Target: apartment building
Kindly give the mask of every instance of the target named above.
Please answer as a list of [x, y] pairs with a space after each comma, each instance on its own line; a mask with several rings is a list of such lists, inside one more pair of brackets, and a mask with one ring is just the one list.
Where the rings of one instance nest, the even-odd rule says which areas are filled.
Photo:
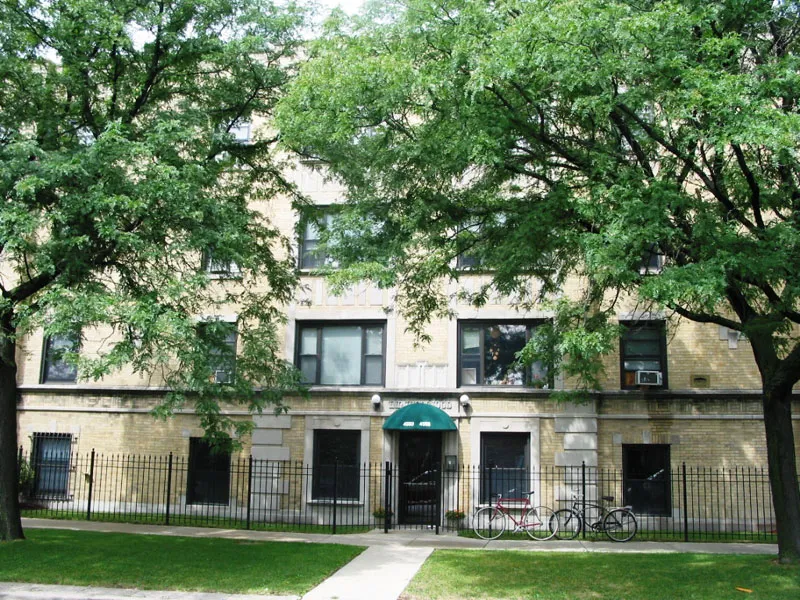
[[[456, 284], [451, 284], [454, 319], [435, 319], [427, 330], [432, 340], [419, 348], [393, 303], [392, 292], [363, 283], [337, 295], [314, 271], [326, 259], [317, 252], [318, 231], [312, 222], [300, 228], [297, 250], [302, 285], [293, 303], [286, 307], [285, 354], [296, 365], [311, 388], [308, 398], [289, 399], [289, 413], [252, 415], [234, 406], [225, 409], [237, 419], [254, 421], [254, 430], [241, 453], [263, 461], [302, 463], [320, 472], [333, 460], [339, 465], [394, 464], [408, 481], [424, 481], [426, 473], [455, 470], [466, 465], [490, 465], [523, 474], [549, 467], [586, 466], [621, 470], [624, 478], [662, 480], [676, 464], [728, 467], [766, 466], [766, 449], [760, 401], [760, 381], [747, 340], [722, 327], [687, 322], [662, 313], [620, 312], [618, 319], [625, 327], [617, 352], [607, 357], [603, 390], [583, 405], [553, 400], [551, 391], [569, 386], [537, 364], [525, 370], [514, 366], [514, 356], [537, 326], [551, 318], [546, 310], [517, 311], [513, 299], [497, 295], [479, 309], [456, 300]], [[54, 494], [66, 485], [72, 451], [186, 456], [196, 481], [225, 458], [208, 452], [197, 417], [188, 409], [163, 423], [149, 414], [166, 392], [157, 377], [121, 371], [96, 382], [78, 380], [76, 369], [59, 358], [59, 349], [76, 347], [78, 340], [35, 335], [26, 339], [19, 349], [19, 436], [25, 452], [57, 459], [37, 476]], [[312, 164], [299, 164], [289, 177], [320, 207], [341, 203], [344, 191]], [[294, 232], [298, 219], [288, 199], [277, 199], [265, 210], [285, 232]], [[309, 504], [331, 496], [331, 480], [317, 475], [302, 496]], [[108, 344], [108, 331], [84, 331], [79, 351], [92, 354]], [[185, 504], [224, 502], [208, 489], [189, 485], [182, 500]], [[236, 274], [232, 266], [206, 260], [204, 265], [223, 288]], [[653, 513], [670, 513], [670, 499], [657, 495], [636, 500]], [[337, 487], [337, 492], [355, 501], [365, 500], [365, 486], [357, 480]], [[457, 284], [474, 290], [488, 277], [475, 268]], [[236, 365], [222, 360], [215, 375], [221, 383], [231, 376]], [[235, 354], [237, 339], [234, 326], [227, 341]], [[577, 281], [564, 294], [578, 294]], [[234, 312], [221, 318], [236, 324]], [[800, 426], [795, 419], [796, 439], [800, 442]]]

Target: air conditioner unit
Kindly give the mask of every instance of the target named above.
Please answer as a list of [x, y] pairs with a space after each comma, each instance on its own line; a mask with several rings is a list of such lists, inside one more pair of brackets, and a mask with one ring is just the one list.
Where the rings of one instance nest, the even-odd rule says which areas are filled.
[[647, 371], [641, 370], [636, 372], [636, 385], [646, 385], [655, 386], [662, 385], [662, 373], [659, 371]]

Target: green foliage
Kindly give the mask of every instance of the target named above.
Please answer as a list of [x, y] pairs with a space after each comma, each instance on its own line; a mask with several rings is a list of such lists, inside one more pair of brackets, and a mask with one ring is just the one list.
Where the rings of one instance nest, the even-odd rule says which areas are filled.
[[[11, 344], [37, 326], [53, 333], [112, 335], [97, 356], [80, 357], [80, 378], [97, 379], [126, 364], [146, 376], [156, 373], [173, 391], [157, 414], [167, 414], [187, 401], [193, 403], [212, 439], [223, 440], [244, 430], [221, 413], [220, 402], [243, 403], [255, 412], [280, 403], [284, 392], [298, 388], [296, 374], [283, 359], [275, 328], [283, 323], [278, 307], [291, 298], [296, 280], [289, 241], [253, 204], [290, 191], [273, 157], [274, 140], [269, 132], [256, 130], [251, 143], [237, 143], [231, 132], [238, 123], [269, 117], [292, 73], [291, 63], [304, 15], [292, 4], [279, 8], [267, 0], [197, 1], [13, 0], [0, 5], [0, 238], [4, 270], [0, 316], [3, 344]], [[215, 384], [208, 357], [225, 349], [220, 335], [201, 336], [198, 317], [233, 313], [238, 316], [240, 358], [230, 383]], [[211, 252], [215, 261], [237, 266], [236, 278], [221, 285], [202, 268], [202, 257]], [[256, 279], [264, 293], [254, 292]]]
[[[555, 320], [547, 341], [557, 350], [551, 363], [588, 390], [599, 384], [598, 356], [615, 348], [614, 327], [607, 318], [623, 309], [620, 301], [738, 330], [765, 341], [764, 373], [780, 373], [781, 386], [800, 378], [800, 350], [791, 334], [800, 322], [800, 228], [794, 214], [800, 206], [800, 157], [796, 150], [800, 126], [796, 4], [753, 0], [642, 2], [583, 0], [485, 2], [410, 0], [373, 8], [365, 17], [332, 19], [277, 112], [283, 140], [293, 149], [318, 158], [348, 186], [350, 199], [341, 224], [327, 234], [329, 249], [346, 268], [335, 276], [340, 283], [366, 277], [399, 290], [398, 301], [421, 339], [432, 316], [447, 316], [452, 294], [446, 283], [464, 278], [455, 257], [469, 255], [492, 280], [466, 296], [478, 307], [495, 293], [515, 296], [520, 307], [553, 304]], [[592, 295], [570, 309], [557, 301], [567, 277], [584, 278]], [[655, 247], [666, 259], [658, 276], [640, 268], [643, 255]], [[542, 330], [521, 358], [528, 361], [545, 352]]]
[[24, 459], [18, 463], [18, 480], [19, 492], [22, 496], [26, 496], [31, 492], [35, 479], [35, 472], [31, 465], [28, 461]]
[[388, 511], [388, 516], [392, 516], [393, 512], [381, 506], [373, 510], [372, 514], [375, 519], [385, 519]]

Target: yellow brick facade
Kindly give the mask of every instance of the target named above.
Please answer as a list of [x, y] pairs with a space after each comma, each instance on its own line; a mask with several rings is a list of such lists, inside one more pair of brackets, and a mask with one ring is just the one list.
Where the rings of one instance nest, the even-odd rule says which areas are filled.
[[[425, 330], [431, 341], [419, 346], [393, 301], [392, 291], [360, 284], [335, 296], [323, 278], [304, 273], [295, 301], [285, 308], [288, 321], [283, 330], [286, 359], [295, 360], [298, 329], [304, 323], [329, 324], [364, 321], [384, 323], [384, 386], [313, 387], [308, 398], [292, 398], [287, 416], [252, 416], [236, 405], [223, 408], [236, 419], [254, 421], [253, 437], [244, 439], [234, 462], [252, 456], [285, 470], [258, 476], [255, 485], [264, 490], [261, 511], [312, 504], [310, 482], [294, 471], [296, 481], [288, 482], [289, 466], [314, 464], [314, 432], [319, 429], [360, 430], [360, 462], [377, 466], [402, 460], [397, 433], [383, 430], [385, 420], [404, 404], [419, 402], [443, 406], [458, 428], [441, 436], [442, 456], [456, 456], [459, 468], [476, 467], [481, 460], [483, 434], [505, 432], [529, 435], [524, 465], [532, 471], [587, 465], [621, 470], [623, 447], [630, 444], [669, 445], [671, 467], [682, 465], [727, 468], [766, 466], [766, 453], [759, 397], [760, 381], [748, 342], [715, 325], [700, 324], [655, 314], [635, 318], [666, 320], [666, 390], [621, 390], [619, 350], [604, 358], [603, 392], [586, 405], [576, 406], [553, 399], [551, 391], [509, 386], [471, 386], [459, 384], [459, 322], [543, 321], [551, 316], [545, 309], [516, 310], [513, 299], [494, 294], [480, 310], [453, 299], [454, 319], [434, 318]], [[64, 433], [72, 435], [73, 451], [83, 453], [153, 455], [188, 460], [190, 438], [203, 435], [191, 406], [165, 422], [155, 420], [149, 413], [165, 394], [160, 378], [120, 370], [100, 380], [53, 386], [40, 383], [44, 342], [41, 332], [33, 332], [18, 348], [20, 396], [18, 426], [20, 443], [27, 454], [33, 433]], [[302, 165], [289, 176], [321, 206], [341, 202], [344, 192], [319, 172]], [[294, 230], [297, 218], [287, 198], [258, 205], [287, 235]], [[114, 339], [107, 330], [87, 330], [80, 351], [89, 357], [108, 348]], [[474, 273], [445, 288], [454, 299], [460, 287], [473, 292], [490, 279]], [[470, 489], [460, 489], [448, 499], [446, 508], [466, 508], [477, 501]], [[240, 505], [246, 503], [246, 486], [239, 471], [232, 479], [233, 500]], [[549, 481], [538, 492], [561, 503], [567, 486]], [[384, 500], [371, 484], [368, 497], [358, 499], [376, 509]], [[564, 295], [578, 298], [583, 283], [576, 279], [565, 284]], [[796, 441], [800, 445], [800, 421], [795, 419]], [[172, 501], [179, 502], [183, 491], [178, 485]], [[556, 381], [556, 388], [569, 388], [572, 382]], [[626, 321], [633, 317], [621, 310], [619, 320]], [[538, 290], [536, 281], [530, 281], [531, 294]]]

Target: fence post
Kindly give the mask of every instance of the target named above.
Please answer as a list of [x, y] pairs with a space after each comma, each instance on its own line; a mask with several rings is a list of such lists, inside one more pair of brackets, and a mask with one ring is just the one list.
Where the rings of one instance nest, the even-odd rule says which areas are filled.
[[391, 506], [390, 496], [392, 471], [391, 463], [386, 460], [385, 467], [385, 479], [384, 502], [384, 533], [388, 533], [390, 524]]
[[253, 459], [252, 454], [249, 456], [248, 467], [248, 475], [247, 498], [247, 506], [246, 525], [246, 529], [249, 530], [251, 526], [251, 504], [252, 482], [252, 475]]
[[682, 464], [682, 473], [683, 495], [683, 502], [684, 508], [683, 513], [684, 541], [689, 542], [688, 518], [688, 505], [687, 482], [686, 465], [684, 461]]
[[87, 506], [87, 516], [86, 514], [87, 521], [91, 519], [91, 510], [93, 491], [94, 470], [95, 456], [95, 450], [94, 447], [91, 451], [90, 459], [89, 480], [89, 484]]
[[585, 539], [586, 525], [586, 521], [587, 517], [586, 512], [586, 465], [585, 461], [582, 461], [581, 478], [581, 493], [582, 503], [581, 514], [584, 516], [581, 520], [581, 530], [582, 538]]
[[435, 525], [435, 534], [439, 535], [440, 522], [442, 517], [441, 512], [441, 495], [442, 491], [441, 480], [443, 476], [442, 468], [440, 463], [438, 475], [436, 476], [435, 483], [435, 494], [434, 513], [432, 516], [435, 520], [434, 527]]
[[333, 504], [332, 527], [332, 534], [336, 534], [337, 520], [338, 479], [338, 460], [334, 460], [334, 465], [333, 490]]
[[166, 499], [165, 524], [169, 526], [170, 514], [170, 508], [171, 488], [172, 478], [173, 456], [172, 452], [170, 452], [168, 458], [168, 471], [167, 476]]

